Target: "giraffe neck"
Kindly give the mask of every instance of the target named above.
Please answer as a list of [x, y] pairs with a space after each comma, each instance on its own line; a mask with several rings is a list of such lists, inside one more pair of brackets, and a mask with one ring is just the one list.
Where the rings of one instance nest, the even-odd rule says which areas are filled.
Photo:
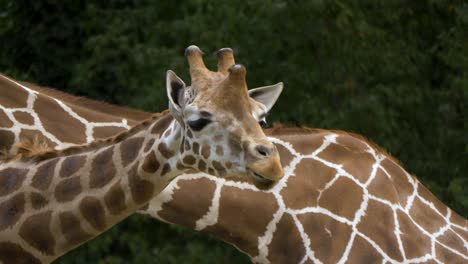
[[169, 116], [164, 116], [153, 123], [131, 132], [128, 136], [117, 138], [118, 142], [104, 143], [98, 147], [86, 147], [62, 152], [68, 155], [49, 158], [39, 162], [32, 160], [27, 161], [17, 160], [0, 163], [0, 244], [0, 248], [14, 248], [22, 254], [15, 254], [19, 259], [12, 259], [13, 253], [8, 254], [0, 251], [0, 260], [10, 262], [28, 259], [33, 259], [37, 262], [48, 262], [101, 233], [137, 210], [165, 187], [172, 178], [183, 172], [177, 166], [178, 157], [177, 153], [181, 140], [178, 124]]

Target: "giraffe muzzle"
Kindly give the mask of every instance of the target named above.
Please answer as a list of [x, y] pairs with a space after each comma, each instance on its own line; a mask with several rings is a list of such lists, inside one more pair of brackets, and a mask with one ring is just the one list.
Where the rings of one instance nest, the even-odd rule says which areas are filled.
[[282, 178], [284, 173], [279, 158], [278, 153], [253, 162], [250, 162], [247, 167], [249, 172], [250, 180], [257, 188], [262, 189], [268, 189], [272, 187]]

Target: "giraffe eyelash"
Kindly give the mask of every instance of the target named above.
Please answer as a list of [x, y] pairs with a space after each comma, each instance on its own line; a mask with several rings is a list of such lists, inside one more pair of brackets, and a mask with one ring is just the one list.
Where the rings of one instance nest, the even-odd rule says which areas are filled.
[[191, 121], [190, 120], [187, 122], [190, 128], [194, 131], [199, 131], [203, 129], [204, 127], [210, 123], [211, 123], [211, 120], [204, 118], [201, 118]]

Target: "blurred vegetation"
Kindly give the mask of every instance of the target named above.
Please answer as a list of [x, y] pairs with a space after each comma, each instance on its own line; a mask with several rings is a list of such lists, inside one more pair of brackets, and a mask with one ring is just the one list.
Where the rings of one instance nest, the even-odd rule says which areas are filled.
[[[81, 1], [0, 0], [0, 71], [19, 79], [58, 88], [65, 91], [149, 111], [160, 111], [167, 106], [164, 84], [166, 70], [172, 69], [188, 81], [188, 68], [182, 53], [189, 44], [199, 45], [207, 54], [208, 65], [215, 66], [214, 50], [228, 46], [235, 50], [237, 61], [247, 66], [249, 87], [254, 87], [283, 81], [286, 89], [268, 120], [290, 124], [352, 131], [366, 136], [400, 159], [408, 171], [414, 174], [445, 203], [464, 216], [468, 217], [468, 132], [467, 128], [468, 80], [468, 4], [463, 1], [436, 0], [390, 1], [359, 0], [349, 1], [336, 0], [290, 1], [260, 0], [220, 2], [213, 0], [165, 1], [134, 0]], [[101, 263], [244, 263], [248, 259], [231, 247], [183, 228], [169, 226], [142, 216], [133, 216], [100, 237], [60, 259], [58, 263], [82, 263], [90, 261]]]

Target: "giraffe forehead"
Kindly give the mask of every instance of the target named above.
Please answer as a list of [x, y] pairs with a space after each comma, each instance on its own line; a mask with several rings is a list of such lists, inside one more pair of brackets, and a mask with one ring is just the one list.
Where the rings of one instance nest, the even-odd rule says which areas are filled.
[[192, 86], [196, 91], [196, 95], [193, 102], [196, 105], [200, 108], [204, 108], [209, 109], [213, 112], [232, 112], [234, 115], [239, 116], [245, 113], [251, 113], [251, 104], [249, 98], [247, 87], [246, 85], [234, 85], [231, 83], [223, 81], [211, 81], [201, 89], [193, 85]]

